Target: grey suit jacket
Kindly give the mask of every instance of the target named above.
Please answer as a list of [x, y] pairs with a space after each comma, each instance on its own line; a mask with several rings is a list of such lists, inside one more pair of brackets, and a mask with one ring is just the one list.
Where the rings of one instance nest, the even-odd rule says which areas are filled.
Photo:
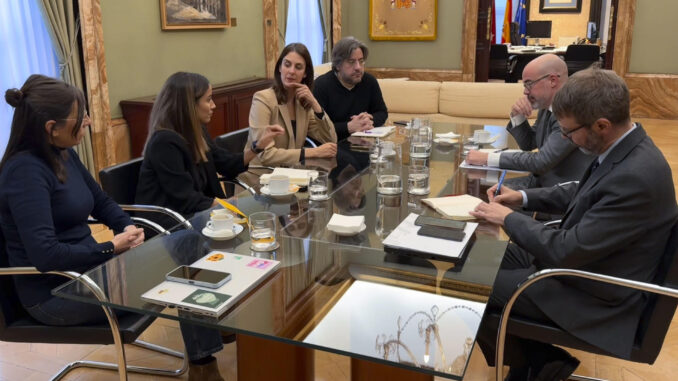
[[[547, 110], [540, 110], [533, 128], [526, 121], [517, 126], [513, 126], [509, 123], [506, 130], [513, 136], [523, 152], [509, 153], [501, 153], [500, 158], [500, 168], [522, 170], [532, 172], [529, 178], [528, 188], [552, 186], [561, 183], [580, 179], [586, 169], [594, 158], [583, 153], [568, 139], [562, 137], [558, 122], [554, 115]], [[538, 152], [529, 152], [537, 148]]]
[[[565, 214], [560, 229], [551, 229], [520, 213], [512, 213], [505, 219], [505, 229], [513, 241], [533, 255], [537, 268], [566, 268], [577, 269], [648, 282], [653, 281], [671, 229], [678, 218], [678, 210], [670, 167], [661, 153], [639, 125], [618, 144], [592, 174], [589, 169], [579, 184], [569, 184], [547, 188], [527, 190], [528, 209], [545, 211]], [[548, 316], [557, 324], [577, 337], [619, 356], [628, 356], [646, 300], [646, 294], [614, 286], [602, 285], [593, 281], [570, 278], [549, 278], [528, 289], [525, 294]]]

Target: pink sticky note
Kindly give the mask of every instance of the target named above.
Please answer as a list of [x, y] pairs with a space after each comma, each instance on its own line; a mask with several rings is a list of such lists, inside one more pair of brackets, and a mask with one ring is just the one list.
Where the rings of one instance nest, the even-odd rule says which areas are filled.
[[247, 264], [248, 267], [252, 267], [260, 269], [266, 269], [273, 263], [270, 261], [260, 259], [256, 259], [251, 261], [251, 262]]

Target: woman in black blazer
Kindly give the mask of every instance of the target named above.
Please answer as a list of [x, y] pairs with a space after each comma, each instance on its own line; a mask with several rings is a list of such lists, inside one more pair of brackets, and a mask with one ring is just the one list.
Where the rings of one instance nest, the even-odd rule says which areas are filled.
[[151, 113], [149, 135], [144, 151], [144, 158], [140, 172], [135, 202], [167, 207], [187, 216], [216, 205], [216, 199], [225, 197], [217, 176], [217, 172], [229, 179], [233, 179], [240, 173], [245, 171], [249, 162], [256, 156], [256, 151], [262, 150], [278, 135], [285, 131], [277, 125], [267, 127], [264, 134], [244, 152], [229, 152], [216, 146], [207, 134], [204, 126], [209, 122], [216, 107], [212, 99], [212, 87], [204, 76], [194, 73], [178, 72], [169, 77], [155, 100]]

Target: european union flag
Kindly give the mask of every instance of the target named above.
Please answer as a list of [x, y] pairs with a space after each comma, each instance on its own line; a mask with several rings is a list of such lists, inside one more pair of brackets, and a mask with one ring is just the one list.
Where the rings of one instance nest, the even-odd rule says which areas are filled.
[[525, 0], [519, 0], [516, 12], [515, 21], [519, 26], [519, 33], [522, 45], [527, 45], [526, 32], [527, 13], [526, 11]]

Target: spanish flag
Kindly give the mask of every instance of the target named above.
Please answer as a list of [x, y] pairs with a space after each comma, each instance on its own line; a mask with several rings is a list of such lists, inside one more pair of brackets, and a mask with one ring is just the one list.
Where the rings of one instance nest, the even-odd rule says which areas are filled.
[[506, 5], [505, 13], [505, 17], [503, 22], [501, 43], [511, 43], [510, 32], [510, 25], [512, 18], [512, 0], [507, 0]]

